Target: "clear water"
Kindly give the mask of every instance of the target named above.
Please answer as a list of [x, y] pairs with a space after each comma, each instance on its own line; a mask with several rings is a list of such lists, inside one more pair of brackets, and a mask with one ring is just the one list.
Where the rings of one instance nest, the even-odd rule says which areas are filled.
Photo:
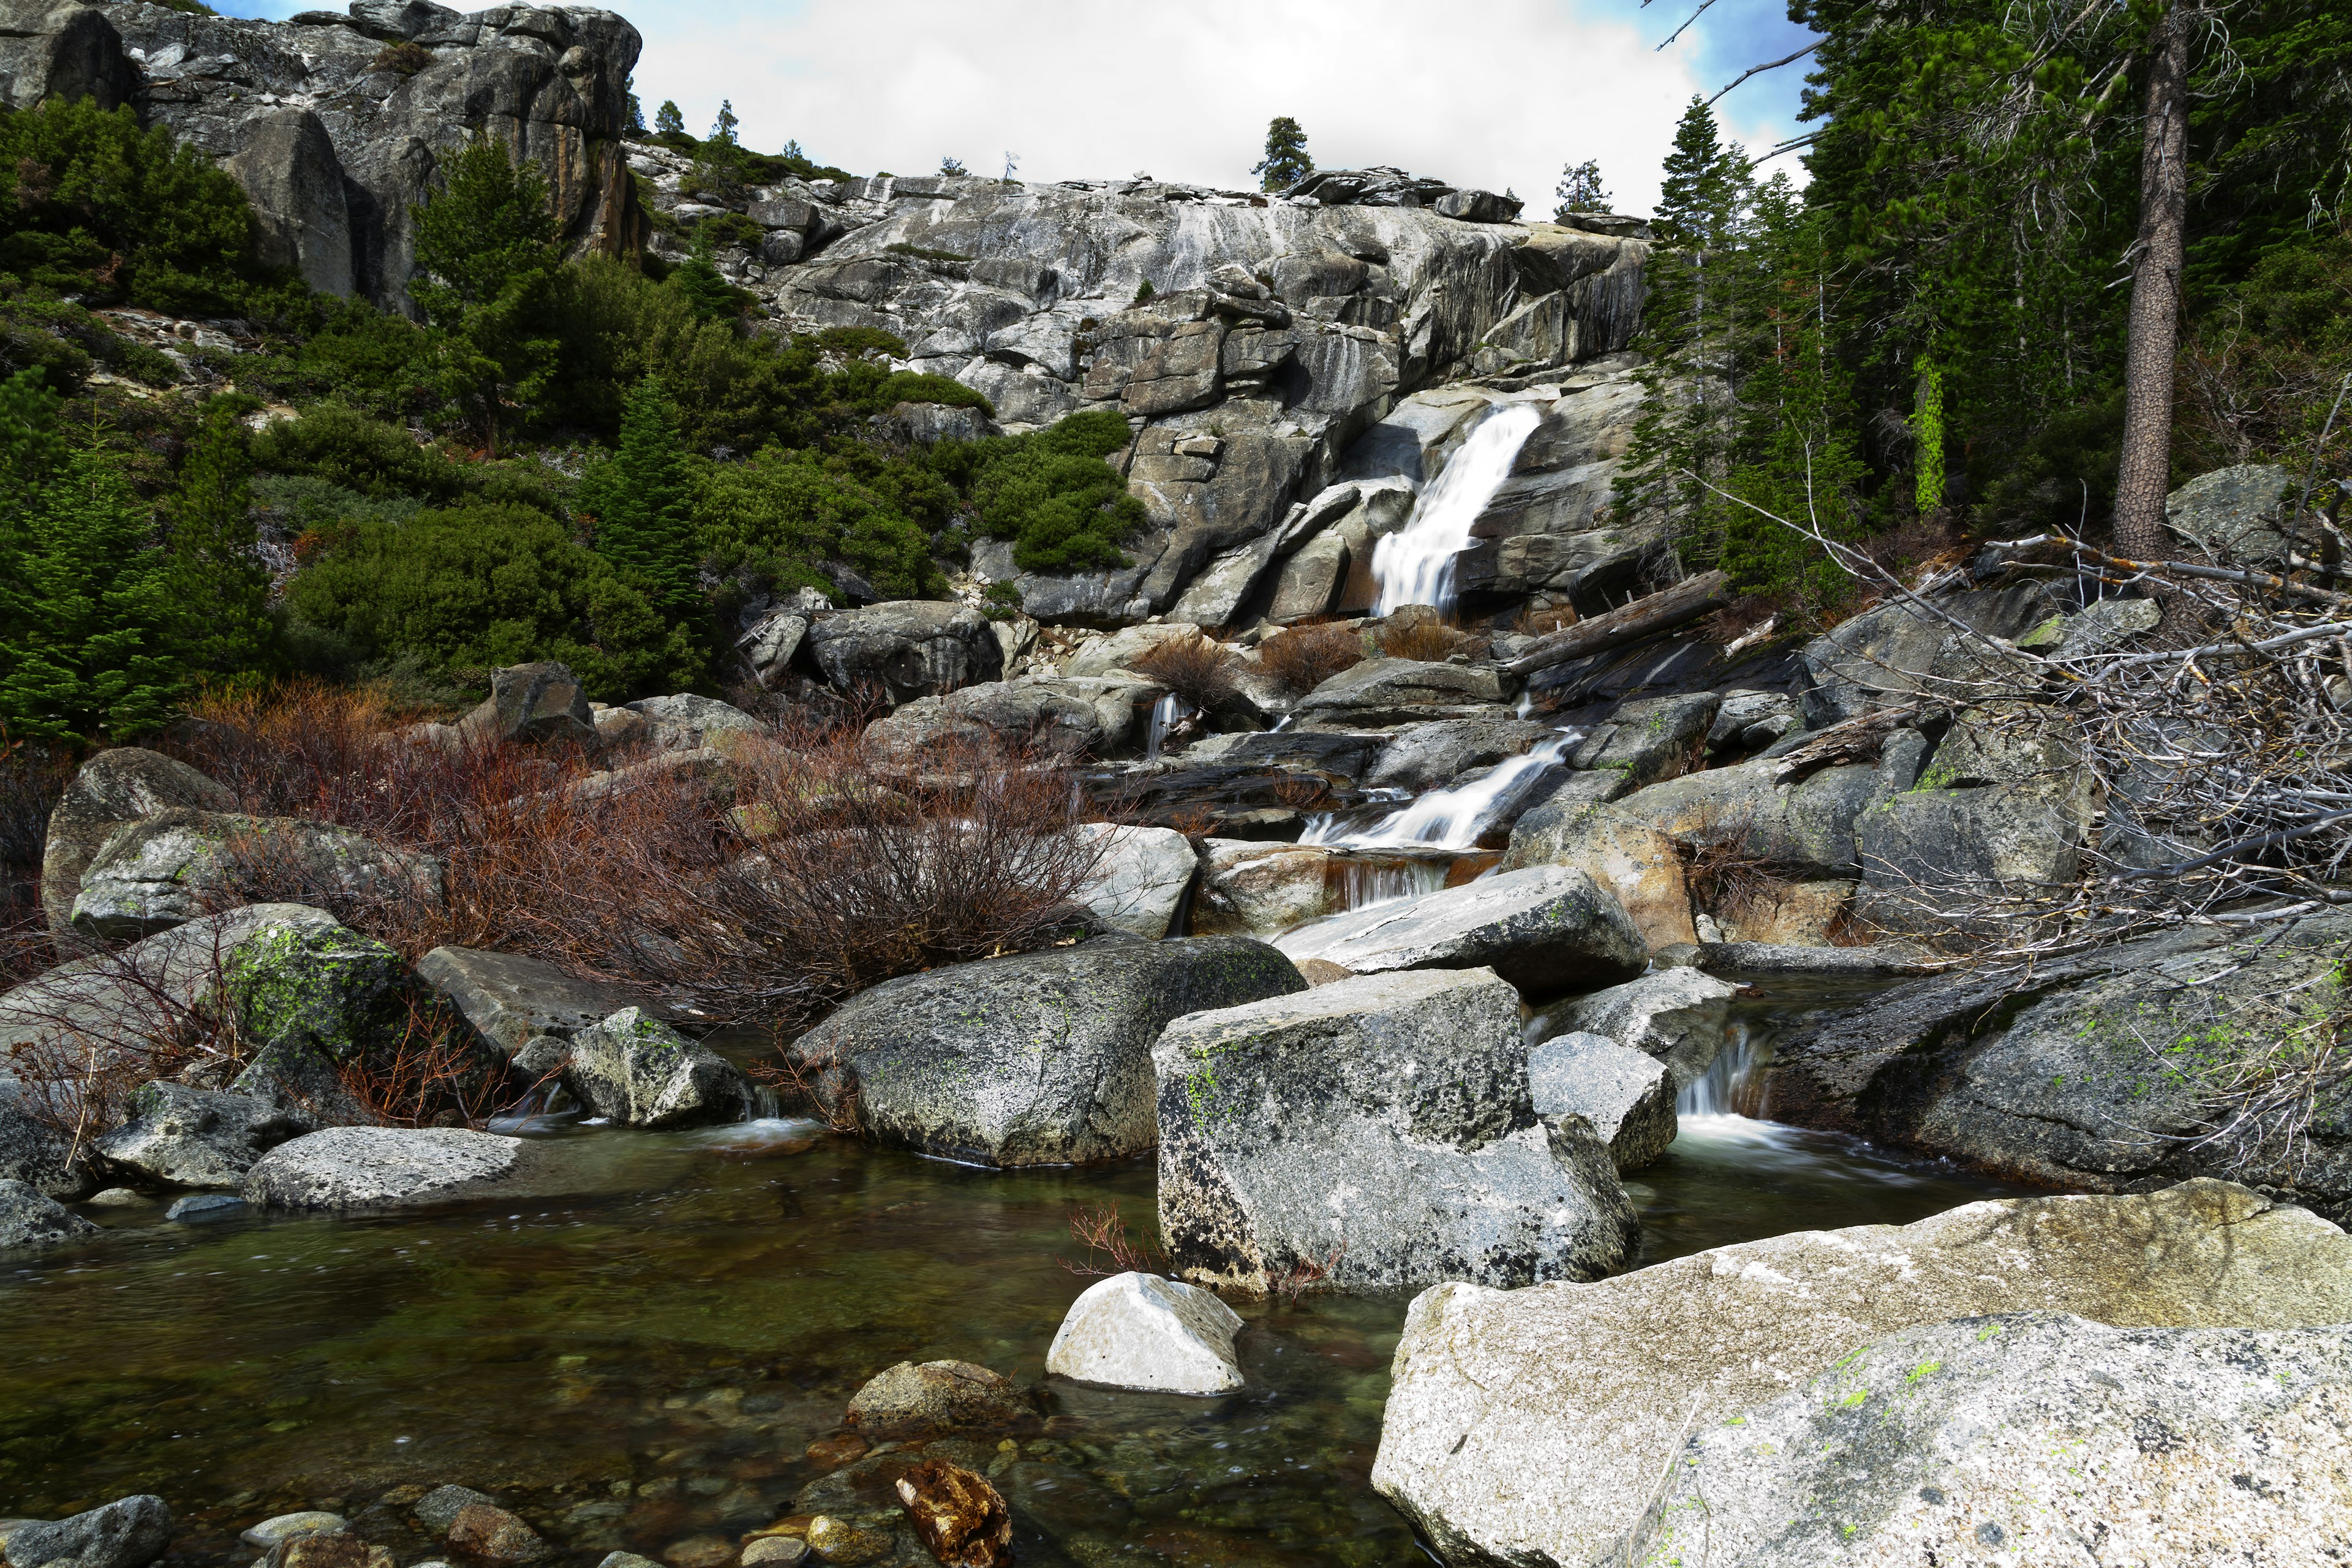
[[1468, 435], [1420, 499], [1403, 529], [1376, 542], [1370, 568], [1380, 589], [1375, 613], [1384, 616], [1410, 605], [1430, 605], [1445, 612], [1454, 608], [1454, 559], [1470, 544], [1472, 528], [1494, 494], [1507, 479], [1521, 447], [1541, 422], [1541, 413], [1527, 403], [1496, 405]]
[[1300, 842], [1342, 849], [1419, 848], [1461, 853], [1474, 849], [1480, 837], [1548, 768], [1562, 760], [1582, 737], [1580, 730], [1562, 729], [1558, 735], [1497, 764], [1484, 776], [1453, 787], [1429, 791], [1368, 826], [1352, 828], [1339, 814], [1320, 815], [1311, 821]]

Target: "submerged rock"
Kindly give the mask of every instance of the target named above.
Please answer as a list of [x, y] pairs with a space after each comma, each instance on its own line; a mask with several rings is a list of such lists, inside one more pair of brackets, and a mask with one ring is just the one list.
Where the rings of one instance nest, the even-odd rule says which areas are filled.
[[671, 1128], [741, 1120], [754, 1100], [751, 1087], [740, 1069], [704, 1045], [688, 1040], [639, 1007], [628, 1007], [576, 1034], [571, 1041], [564, 1083], [592, 1113], [629, 1128]]
[[1130, 1270], [1092, 1284], [1069, 1309], [1046, 1355], [1046, 1372], [1082, 1382], [1116, 1387], [1197, 1394], [1220, 1394], [1243, 1386], [1244, 1381], [1234, 1350], [1234, 1338], [1244, 1321], [1213, 1293], [1176, 1280]]
[[520, 1140], [463, 1130], [349, 1126], [331, 1128], [284, 1142], [260, 1159], [247, 1174], [243, 1195], [257, 1207], [299, 1210], [338, 1210], [415, 1205], [485, 1194], [519, 1176], [526, 1162]]
[[1620, 1173], [1639, 1169], [1659, 1158], [1678, 1134], [1677, 1085], [1665, 1063], [1597, 1034], [1570, 1032], [1542, 1040], [1529, 1048], [1528, 1068], [1532, 1105], [1538, 1117], [1581, 1116], [1606, 1145]]
[[2143, 1196], [2036, 1198], [1973, 1203], [1914, 1225], [1800, 1233], [1714, 1249], [1591, 1284], [1555, 1284], [1507, 1292], [1462, 1282], [1441, 1285], [1414, 1300], [1398, 1351], [1373, 1480], [1448, 1563], [1609, 1561], [1619, 1556], [1691, 1433], [1733, 1432], [1759, 1405], [1790, 1393], [1882, 1337], [1913, 1326], [1994, 1311], [2065, 1311], [2114, 1326], [2283, 1328], [2352, 1321], [2352, 1238], [2317, 1216], [2223, 1183], [2195, 1182]]
[[1282, 936], [1275, 944], [1294, 960], [1324, 959], [1360, 974], [1409, 970], [1490, 968], [1531, 996], [1545, 997], [1606, 985], [1641, 973], [1647, 962], [1648, 945], [1616, 899], [1580, 869], [1543, 866], [1484, 879], [1457, 888], [1366, 908]]
[[850, 1401], [845, 1420], [846, 1425], [868, 1437], [899, 1437], [965, 1428], [1002, 1428], [1034, 1422], [1036, 1411], [1009, 1379], [976, 1363], [950, 1360], [921, 1363], [899, 1363], [869, 1380]]
[[0, 1249], [29, 1249], [51, 1247], [95, 1235], [98, 1227], [26, 1184], [12, 1180], [0, 1180]]
[[20, 1526], [8, 1534], [5, 1548], [8, 1568], [143, 1568], [163, 1556], [170, 1543], [174, 1521], [167, 1505], [159, 1497], [142, 1495], [125, 1498], [56, 1522], [34, 1522]]
[[895, 1481], [896, 1490], [922, 1545], [943, 1568], [1001, 1568], [1013, 1561], [1011, 1516], [1004, 1500], [984, 1478], [941, 1458], [927, 1458]]
[[348, 1528], [348, 1521], [342, 1516], [327, 1510], [303, 1510], [272, 1517], [245, 1530], [238, 1535], [242, 1544], [264, 1550], [281, 1541], [298, 1536], [341, 1532]]
[[2326, 1562], [2352, 1516], [2352, 1443], [2341, 1414], [2352, 1393], [2352, 1326], [2281, 1329], [2111, 1327], [2071, 1314], [2018, 1312], [1916, 1327], [1889, 1336], [1731, 1424], [1702, 1424], [1685, 1448], [1634, 1553], [1638, 1562], [1733, 1561], [1748, 1568], [1810, 1568], [1921, 1560], [1921, 1552], [2022, 1563], [2087, 1562], [2086, 1540], [2105, 1563]]
[[1107, 936], [1079, 945], [943, 968], [887, 982], [856, 997], [795, 1044], [796, 1055], [823, 1076], [820, 1089], [831, 1105], [851, 1104], [863, 1130], [883, 1142], [991, 1165], [1082, 1163], [1138, 1154], [1158, 1142], [1150, 1048], [1171, 1017], [1305, 989], [1290, 961], [1266, 944], [1233, 937], [1174, 939], [1155, 943]]
[[1179, 1272], [1194, 1280], [1262, 1294], [1291, 1281], [1344, 1289], [1389, 1289], [1456, 1277], [1507, 1284], [1602, 1274], [1628, 1258], [1639, 1226], [1605, 1151], [1590, 1127], [1572, 1118], [1540, 1125], [1530, 1102], [1517, 993], [1487, 969], [1375, 975], [1337, 982], [1303, 994], [1176, 1019], [1152, 1050], [1159, 1080], [1160, 1227]]

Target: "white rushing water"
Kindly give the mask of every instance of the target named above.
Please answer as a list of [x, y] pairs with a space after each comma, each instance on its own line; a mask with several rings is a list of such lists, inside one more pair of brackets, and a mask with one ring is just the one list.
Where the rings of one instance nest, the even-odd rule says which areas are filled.
[[1472, 526], [1507, 477], [1523, 444], [1541, 421], [1541, 414], [1528, 404], [1499, 404], [1475, 427], [1435, 479], [1419, 497], [1412, 515], [1402, 531], [1379, 540], [1373, 550], [1371, 570], [1381, 588], [1375, 614], [1385, 616], [1408, 605], [1426, 605], [1445, 612], [1453, 608], [1454, 560], [1470, 544]]
[[1748, 1120], [1748, 1112], [1759, 1108], [1753, 1104], [1756, 1077], [1761, 1067], [1761, 1056], [1747, 1021], [1735, 1018], [1727, 1026], [1724, 1045], [1705, 1075], [1683, 1089], [1677, 1097], [1676, 1110], [1679, 1117]]
[[1367, 829], [1347, 832], [1335, 815], [1314, 817], [1300, 840], [1301, 844], [1347, 849], [1428, 849], [1460, 853], [1475, 848], [1480, 836], [1510, 807], [1517, 796], [1549, 767], [1562, 760], [1582, 736], [1580, 730], [1566, 729], [1518, 756], [1507, 759], [1483, 777], [1453, 787], [1428, 792]]
[[1145, 757], [1145, 762], [1155, 762], [1160, 759], [1166, 736], [1183, 717], [1182, 705], [1171, 692], [1161, 696], [1154, 705], [1150, 718]]

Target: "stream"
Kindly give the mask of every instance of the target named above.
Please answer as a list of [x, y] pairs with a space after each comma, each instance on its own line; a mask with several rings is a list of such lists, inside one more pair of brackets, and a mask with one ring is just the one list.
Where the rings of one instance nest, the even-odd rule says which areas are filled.
[[[162, 1494], [182, 1521], [175, 1562], [245, 1563], [235, 1533], [259, 1518], [308, 1507], [335, 1508], [405, 1563], [433, 1553], [370, 1502], [392, 1488], [455, 1481], [499, 1495], [584, 1566], [616, 1547], [657, 1558], [680, 1542], [769, 1524], [819, 1472], [802, 1458], [867, 1377], [899, 1360], [968, 1359], [1034, 1384], [1063, 1312], [1087, 1283], [1056, 1260], [1080, 1258], [1066, 1224], [1076, 1205], [1117, 1201], [1133, 1231], [1151, 1232], [1152, 1163], [1077, 1170], [987, 1171], [863, 1145], [801, 1122], [770, 1121], [677, 1134], [562, 1127], [542, 1134], [575, 1144], [580, 1196], [341, 1220], [250, 1216], [196, 1226], [162, 1223], [162, 1205], [100, 1212], [105, 1236], [0, 1274], [0, 1513], [57, 1518], [133, 1492]], [[1014, 1506], [1024, 1563], [1392, 1563], [1419, 1560], [1410, 1531], [1368, 1484], [1405, 1296], [1237, 1304], [1248, 1390], [1213, 1400], [1055, 1386], [1046, 1431], [982, 1459]], [[1909, 1221], [2006, 1188], [1893, 1159], [1861, 1143], [1700, 1107], [1740, 1100], [1779, 1012], [1823, 998], [1782, 988], [1738, 1009], [1721, 1080], [1690, 1089], [1681, 1136], [1663, 1161], [1628, 1179], [1645, 1225], [1641, 1263], [1795, 1229]]]

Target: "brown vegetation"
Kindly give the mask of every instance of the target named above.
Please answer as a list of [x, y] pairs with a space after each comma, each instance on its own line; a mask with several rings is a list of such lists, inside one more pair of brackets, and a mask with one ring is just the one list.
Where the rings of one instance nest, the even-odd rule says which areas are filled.
[[[1169, 1257], [1154, 1240], [1130, 1238], [1124, 1218], [1116, 1203], [1107, 1201], [1098, 1205], [1079, 1205], [1073, 1209], [1068, 1224], [1073, 1236], [1087, 1251], [1081, 1263], [1056, 1257], [1056, 1262], [1068, 1271], [1082, 1277], [1097, 1277], [1127, 1272], [1161, 1272], [1169, 1266]], [[1108, 1260], [1109, 1267], [1103, 1267], [1098, 1259]]]
[[1463, 650], [1471, 640], [1467, 634], [1431, 616], [1395, 619], [1381, 628], [1375, 638], [1381, 653], [1391, 658], [1425, 662], [1442, 662], [1455, 652]]
[[1181, 701], [1195, 710], [1209, 711], [1230, 700], [1239, 693], [1240, 662], [1227, 647], [1198, 633], [1162, 640], [1129, 662], [1131, 669], [1165, 688]]
[[1350, 626], [1333, 623], [1311, 623], [1296, 626], [1265, 639], [1258, 647], [1263, 670], [1287, 692], [1300, 696], [1364, 660], [1366, 655], [1361, 636]]

